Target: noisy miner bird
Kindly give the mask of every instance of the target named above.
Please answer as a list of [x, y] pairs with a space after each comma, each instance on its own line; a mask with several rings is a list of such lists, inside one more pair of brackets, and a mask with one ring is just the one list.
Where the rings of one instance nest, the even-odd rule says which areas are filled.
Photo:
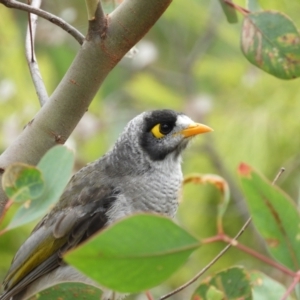
[[[178, 198], [182, 183], [181, 154], [188, 144], [191, 138], [199, 134], [213, 130], [204, 125], [193, 122], [190, 118], [183, 114], [170, 110], [155, 110], [140, 114], [129, 122], [111, 150], [102, 157], [78, 171], [71, 179], [55, 207], [38, 223], [29, 237], [21, 247], [15, 256], [4, 282], [4, 293], [0, 296], [0, 300], [18, 300], [25, 299], [43, 289], [61, 282], [82, 282], [95, 285], [93, 281], [66, 264], [63, 260], [64, 253], [80, 244], [97, 231], [113, 223], [120, 218], [139, 212], [148, 212], [173, 217], [178, 207]], [[112, 291], [105, 291], [101, 299], [110, 300], [114, 298]]]

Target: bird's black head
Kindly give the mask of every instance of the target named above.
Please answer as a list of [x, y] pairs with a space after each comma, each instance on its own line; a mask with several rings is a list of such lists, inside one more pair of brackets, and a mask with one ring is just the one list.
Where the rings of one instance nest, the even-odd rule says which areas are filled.
[[176, 125], [177, 118], [179, 114], [177, 112], [170, 110], [155, 110], [144, 115], [142, 127], [139, 138], [139, 142], [144, 151], [149, 155], [152, 160], [162, 160], [170, 153], [174, 151], [174, 147], [176, 147], [176, 143], [170, 143], [171, 139], [171, 132], [173, 132]]
[[[182, 113], [178, 113], [172, 110], [154, 110], [156, 111], [144, 112], [142, 120], [142, 126], [139, 132], [139, 145], [147, 154], [152, 160], [156, 161], [165, 159], [167, 155], [172, 154], [176, 158], [180, 155], [182, 151], [187, 145], [190, 137], [200, 133], [200, 131], [190, 134], [186, 134], [188, 129], [194, 127], [200, 127], [200, 125], [195, 123], [188, 117]], [[205, 127], [208, 132], [208, 127], [202, 125], [202, 133]]]

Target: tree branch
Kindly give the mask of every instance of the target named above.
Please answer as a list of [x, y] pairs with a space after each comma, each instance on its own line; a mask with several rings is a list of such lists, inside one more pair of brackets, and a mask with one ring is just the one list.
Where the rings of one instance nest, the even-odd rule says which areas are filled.
[[[28, 24], [25, 43], [25, 50], [26, 58], [35, 88], [41, 106], [44, 105], [48, 98], [48, 94], [42, 78], [36, 58], [34, 48], [34, 42], [35, 38], [36, 28], [38, 17], [37, 15], [28, 13]], [[40, 7], [42, 0], [33, 0], [31, 4], [33, 7], [38, 8]]]
[[96, 17], [96, 13], [97, 9], [100, 5], [101, 8], [101, 5], [100, 0], [85, 0], [87, 9], [88, 16], [88, 20], [90, 21], [95, 19]]
[[105, 17], [101, 4], [102, 3], [98, 0], [86, 0], [86, 5], [88, 10], [89, 26], [87, 40], [89, 36], [94, 34], [99, 35], [100, 33], [100, 37], [104, 39], [106, 34], [105, 33], [105, 32], [107, 28], [107, 20], [106, 15]]
[[35, 14], [49, 21], [58, 26], [67, 32], [75, 38], [79, 43], [79, 44], [83, 44], [84, 40], [84, 36], [75, 28], [66, 22], [62, 19], [50, 13], [40, 9], [31, 6], [14, 0], [0, 0], [0, 3], [9, 8], [13, 8]]
[[[104, 80], [108, 74], [128, 51], [134, 45], [143, 37], [154, 24], [170, 4], [172, 0], [154, 0], [150, 1], [130, 0], [124, 0], [111, 15], [107, 17], [107, 27], [105, 31], [105, 38], [99, 34], [94, 33], [89, 35], [89, 39], [85, 40], [82, 46], [69, 69], [60, 83], [49, 99], [14, 142], [6, 149], [0, 157], [0, 168], [4, 169], [12, 163], [17, 161], [35, 165], [45, 153], [45, 152], [58, 143], [64, 143], [87, 110], [90, 103]], [[2, 189], [0, 191], [0, 216], [2, 213], [7, 199]]]

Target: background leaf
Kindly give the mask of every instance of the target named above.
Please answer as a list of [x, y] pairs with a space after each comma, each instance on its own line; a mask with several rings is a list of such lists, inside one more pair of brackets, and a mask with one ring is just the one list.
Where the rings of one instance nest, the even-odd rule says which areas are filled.
[[300, 222], [300, 215], [297, 207], [293, 201], [282, 191], [278, 187], [274, 186], [249, 166], [242, 163], [239, 167], [239, 174], [241, 177], [242, 186], [246, 197], [246, 201], [249, 208], [252, 219], [255, 226], [264, 239], [267, 245], [269, 251], [274, 258], [292, 270], [297, 271], [300, 265], [300, 230], [299, 226]]
[[[251, 287], [248, 274], [243, 268], [239, 267], [233, 267], [217, 273], [214, 275], [208, 278], [202, 283], [201, 283], [192, 296], [192, 300], [196, 300], [200, 299], [206, 300], [219, 299], [228, 299], [235, 300], [241, 299], [248, 300], [252, 299], [251, 291]], [[220, 298], [220, 294], [222, 297]]]
[[241, 38], [241, 47], [244, 54], [249, 61], [253, 64], [267, 72], [281, 79], [292, 79], [300, 76], [300, 35], [292, 20], [285, 15], [279, 12], [271, 11], [265, 11], [248, 14], [244, 19]]
[[74, 156], [72, 152], [63, 146], [55, 146], [46, 153], [37, 166], [42, 173], [45, 183], [45, 187], [43, 193], [38, 197], [29, 203], [29, 205], [26, 203], [20, 207], [7, 227], [7, 230], [12, 229], [25, 224], [43, 216], [54, 203], [58, 200], [70, 178], [73, 166]]
[[7, 168], [4, 173], [2, 179], [2, 185], [5, 192], [10, 199], [13, 199], [14, 202], [24, 202], [28, 200], [36, 198], [42, 194], [44, 187], [44, 182], [42, 174], [40, 170], [33, 166], [28, 165], [23, 163], [14, 163]]
[[219, 202], [217, 212], [217, 217], [218, 229], [222, 231], [222, 221], [230, 200], [230, 190], [228, 184], [225, 179], [218, 175], [214, 174], [192, 174], [186, 177], [185, 178], [183, 184], [191, 183], [198, 184], [206, 184], [208, 183], [213, 185], [218, 189], [219, 189], [222, 194], [222, 197]]
[[136, 292], [146, 290], [159, 284], [165, 280], [179, 268], [187, 259], [192, 252], [199, 247], [199, 242], [193, 237], [169, 219], [164, 217], [153, 215], [136, 215], [125, 219], [111, 226], [93, 238], [87, 243], [71, 252], [65, 256], [65, 260], [97, 282], [106, 287], [121, 292]]
[[249, 9], [252, 12], [262, 10], [258, 2], [258, 0], [247, 0], [246, 2], [246, 6], [248, 10]]
[[[284, 295], [286, 291], [286, 288], [282, 285], [273, 279], [266, 275], [258, 271], [254, 271], [250, 273], [251, 283], [252, 287], [253, 299], [257, 300], [274, 299], [278, 299]], [[288, 297], [287, 300], [291, 299], [291, 297]]]
[[223, 300], [226, 296], [223, 291], [219, 290], [214, 286], [211, 285], [208, 289], [206, 293], [206, 298], [212, 300]]
[[63, 284], [56, 285], [45, 290], [40, 292], [28, 300], [51, 300], [55, 299], [60, 300], [72, 300], [76, 299], [95, 300], [99, 300], [102, 292], [98, 289], [92, 286], [87, 285], [80, 283], [61, 283]]
[[235, 9], [232, 7], [226, 4], [223, 0], [219, 0], [220, 3], [224, 13], [226, 17], [228, 22], [231, 23], [237, 23], [238, 21], [237, 13]]

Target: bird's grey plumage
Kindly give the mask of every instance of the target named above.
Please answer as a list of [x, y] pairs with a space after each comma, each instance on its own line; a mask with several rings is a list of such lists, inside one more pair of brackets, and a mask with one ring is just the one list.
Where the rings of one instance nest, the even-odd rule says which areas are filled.
[[[187, 117], [170, 110], [162, 110], [143, 113], [130, 121], [111, 150], [98, 160], [88, 165], [79, 171], [72, 177], [58, 203], [37, 225], [30, 236], [20, 248], [13, 261], [4, 283], [5, 291], [0, 300], [21, 300], [43, 288], [49, 283], [53, 284], [65, 281], [82, 281], [93, 285], [92, 281], [65, 264], [62, 257], [65, 252], [75, 247], [97, 231], [123, 217], [138, 212], [151, 212], [173, 217], [178, 207], [178, 198], [182, 181], [181, 162], [181, 153], [188, 143], [188, 139], [179, 133], [193, 122]], [[163, 130], [170, 131], [161, 138], [156, 137], [152, 127], [158, 124], [167, 124]], [[19, 275], [21, 268], [25, 274]], [[103, 296], [106, 300], [110, 299], [110, 296]], [[41, 253], [40, 257], [37, 253]]]

